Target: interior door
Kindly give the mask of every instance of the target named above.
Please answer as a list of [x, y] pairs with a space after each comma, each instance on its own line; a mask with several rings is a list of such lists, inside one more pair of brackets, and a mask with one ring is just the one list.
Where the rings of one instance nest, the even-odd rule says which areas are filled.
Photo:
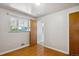
[[70, 45], [70, 55], [77, 56], [79, 56], [79, 12], [77, 12], [69, 14], [69, 33]]
[[37, 24], [37, 43], [41, 43], [44, 42], [44, 23], [42, 21], [38, 21]]
[[36, 20], [32, 20], [31, 18], [30, 23], [30, 46], [36, 45], [37, 43], [37, 21]]

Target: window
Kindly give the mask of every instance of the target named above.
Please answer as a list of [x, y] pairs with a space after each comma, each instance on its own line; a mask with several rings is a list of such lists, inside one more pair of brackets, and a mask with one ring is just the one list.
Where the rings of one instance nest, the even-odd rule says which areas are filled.
[[25, 32], [30, 31], [29, 22], [29, 20], [24, 18], [20, 18], [12, 16], [11, 15], [10, 24], [10, 32]]

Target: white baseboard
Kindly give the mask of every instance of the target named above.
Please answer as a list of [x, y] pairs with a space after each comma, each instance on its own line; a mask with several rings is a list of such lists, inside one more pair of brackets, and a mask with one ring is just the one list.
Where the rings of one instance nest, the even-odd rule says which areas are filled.
[[39, 44], [42, 45], [45, 47], [55, 50], [61, 52], [65, 54], [69, 54], [69, 52], [64, 51], [54, 48], [48, 46], [44, 44]]
[[28, 44], [20, 47], [16, 47], [18, 48], [13, 49], [0, 53], [0, 55], [1, 55], [14, 51], [22, 48], [27, 47], [30, 45]]

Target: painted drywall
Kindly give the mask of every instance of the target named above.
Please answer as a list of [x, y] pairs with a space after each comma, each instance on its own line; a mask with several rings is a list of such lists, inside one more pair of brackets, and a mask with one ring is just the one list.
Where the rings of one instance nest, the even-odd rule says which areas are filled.
[[79, 11], [79, 6], [78, 6], [71, 8], [67, 9], [54, 13], [52, 13], [43, 17], [38, 18], [38, 20], [40, 20], [44, 22], [45, 24], [45, 33], [44, 31], [45, 37], [45, 41], [44, 39], [45, 43], [44, 41], [45, 45], [46, 45], [52, 48], [59, 50], [64, 51], [64, 52], [69, 54], [69, 13], [71, 13]]
[[45, 42], [44, 41], [44, 23], [40, 20], [38, 20], [37, 23], [37, 43]]
[[7, 16], [7, 13], [11, 13], [20, 17], [21, 15], [21, 17], [25, 17], [28, 15], [24, 15], [20, 13], [15, 12], [17, 11], [12, 11], [5, 9], [0, 8], [0, 53], [5, 53], [7, 51], [12, 50], [18, 48], [20, 48], [22, 43], [24, 43], [27, 47], [29, 44], [29, 32], [25, 32], [13, 33], [9, 32], [9, 22], [11, 18], [8, 14]]

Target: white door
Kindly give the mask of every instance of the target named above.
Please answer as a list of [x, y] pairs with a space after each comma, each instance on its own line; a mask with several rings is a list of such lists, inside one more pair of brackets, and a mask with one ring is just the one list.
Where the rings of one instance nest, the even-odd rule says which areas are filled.
[[43, 43], [44, 41], [44, 23], [42, 21], [38, 21], [37, 24], [37, 43]]

